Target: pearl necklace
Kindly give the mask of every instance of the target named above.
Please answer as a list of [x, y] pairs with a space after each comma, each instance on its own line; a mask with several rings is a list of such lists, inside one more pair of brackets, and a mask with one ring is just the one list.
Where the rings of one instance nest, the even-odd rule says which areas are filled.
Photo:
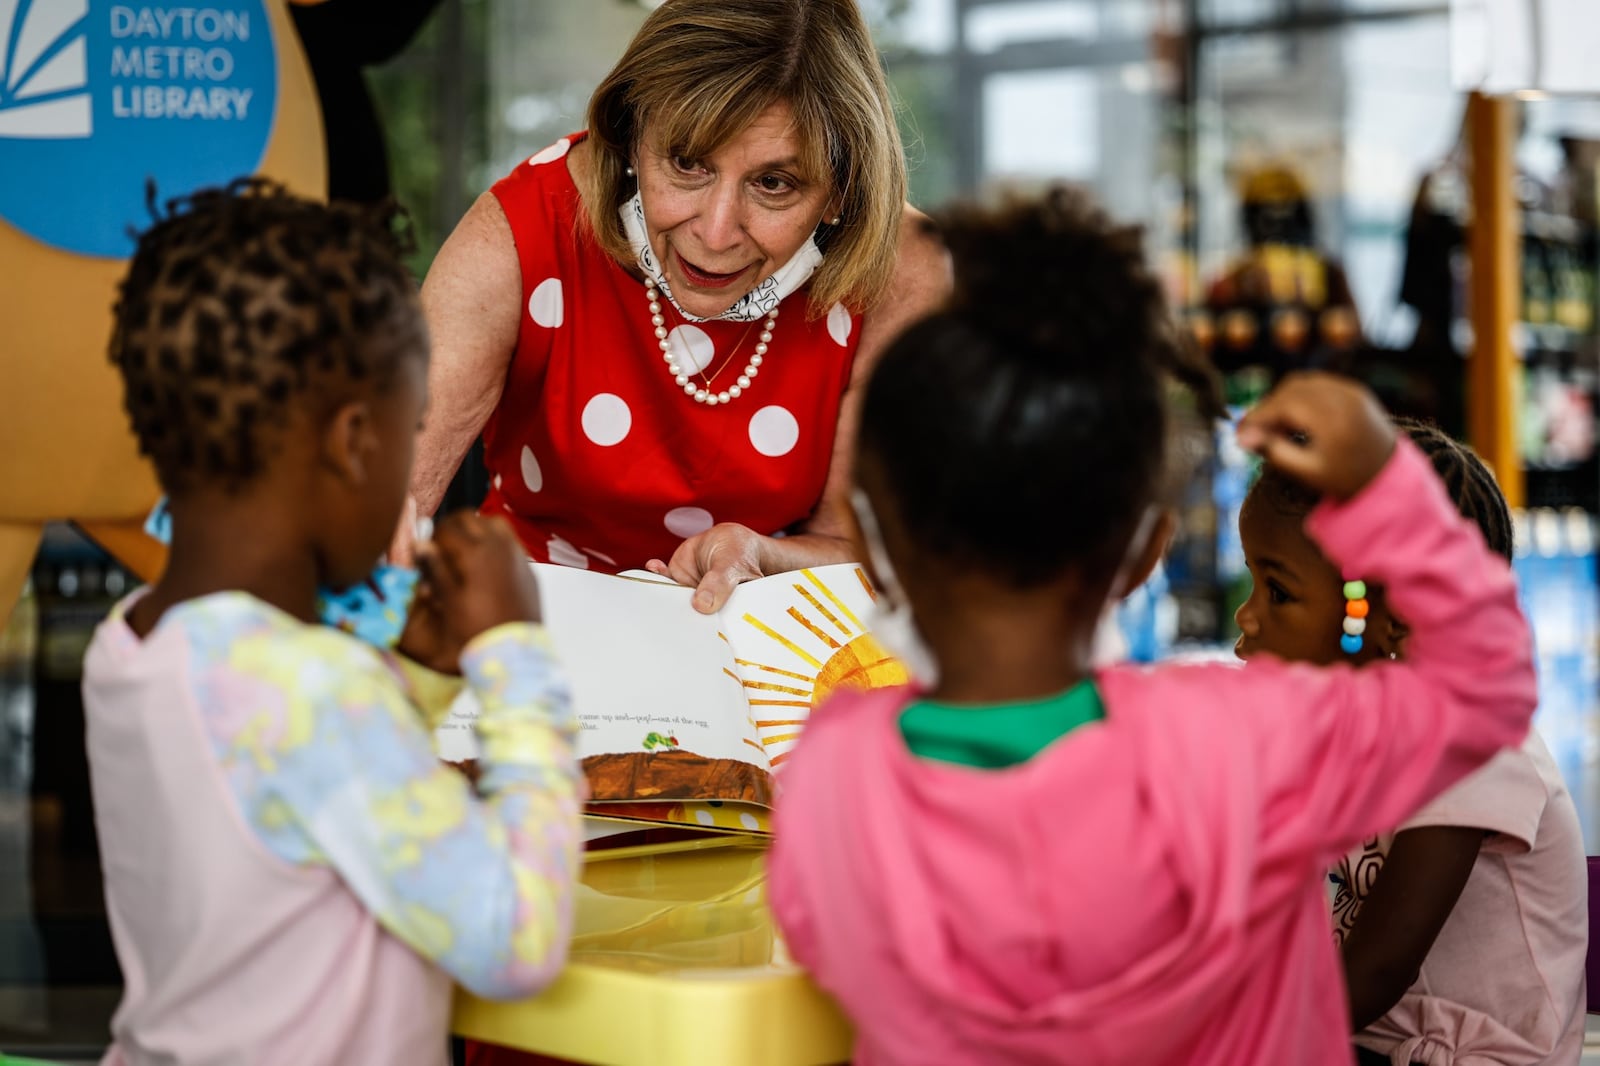
[[[757, 376], [772, 338], [779, 310], [775, 305], [769, 313], [754, 352], [735, 384], [721, 392], [699, 387], [691, 378], [689, 372], [679, 365], [672, 351], [657, 288], [653, 282], [646, 281], [646, 290], [652, 322], [665, 363], [676, 384], [698, 403], [709, 405], [727, 404], [741, 395]], [[708, 387], [710, 383], [701, 373], [702, 379]]]

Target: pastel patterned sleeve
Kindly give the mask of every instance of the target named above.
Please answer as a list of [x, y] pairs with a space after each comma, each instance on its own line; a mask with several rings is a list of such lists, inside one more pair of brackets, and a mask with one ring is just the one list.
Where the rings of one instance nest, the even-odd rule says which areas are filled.
[[464, 687], [463, 678], [439, 673], [396, 652], [382, 651], [381, 655], [400, 683], [408, 699], [421, 712], [423, 724], [432, 732], [448, 717], [452, 704]]
[[498, 627], [474, 640], [462, 657], [463, 675], [484, 708], [479, 723], [482, 774], [476, 787], [435, 757], [431, 734], [393, 663], [358, 640], [321, 626], [235, 639], [209, 673], [211, 692], [200, 694], [212, 741], [246, 817], [268, 848], [291, 863], [333, 867], [386, 929], [476, 994], [500, 999], [530, 995], [548, 983], [562, 968], [571, 925], [573, 886], [582, 860], [579, 820], [586, 787], [575, 753], [576, 730], [567, 690], [542, 629], [522, 624]]

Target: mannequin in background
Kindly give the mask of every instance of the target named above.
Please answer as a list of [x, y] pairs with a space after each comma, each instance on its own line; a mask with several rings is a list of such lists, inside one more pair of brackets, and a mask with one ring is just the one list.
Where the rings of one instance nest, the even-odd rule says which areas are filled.
[[1289, 370], [1336, 366], [1360, 343], [1360, 322], [1342, 266], [1318, 250], [1311, 202], [1305, 183], [1295, 171], [1279, 163], [1248, 172], [1241, 186], [1241, 224], [1249, 247], [1244, 256], [1211, 285], [1206, 301], [1210, 327], [1195, 330], [1220, 370], [1227, 374], [1251, 366], [1266, 367], [1274, 381]]

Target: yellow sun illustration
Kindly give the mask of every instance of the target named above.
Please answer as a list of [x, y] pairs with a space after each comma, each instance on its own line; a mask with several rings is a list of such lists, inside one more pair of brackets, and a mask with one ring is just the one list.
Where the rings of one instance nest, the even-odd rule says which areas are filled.
[[771, 644], [771, 651], [760, 660], [734, 658], [744, 676], [727, 670], [746, 690], [757, 735], [773, 766], [782, 764], [811, 711], [839, 690], [873, 690], [907, 683], [907, 670], [869, 634], [847, 600], [863, 606], [876, 598], [863, 569], [853, 569], [860, 589], [834, 589], [810, 570], [801, 570], [793, 588], [799, 599], [781, 618], [759, 619], [747, 612], [739, 622]]

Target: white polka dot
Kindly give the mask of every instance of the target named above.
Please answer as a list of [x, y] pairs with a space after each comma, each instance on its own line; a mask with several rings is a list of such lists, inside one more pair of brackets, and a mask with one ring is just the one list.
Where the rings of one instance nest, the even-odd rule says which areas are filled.
[[547, 544], [547, 553], [551, 563], [574, 568], [587, 570], [589, 566], [588, 558], [569, 542], [558, 536], [552, 535]]
[[827, 329], [834, 341], [841, 346], [847, 345], [853, 326], [852, 319], [847, 309], [837, 302], [830, 310], [827, 317]]
[[622, 441], [627, 435], [631, 427], [631, 412], [627, 404], [618, 396], [608, 393], [601, 393], [593, 397], [585, 407], [581, 417], [582, 426], [587, 437], [594, 443], [601, 446], [612, 446]]
[[710, 512], [698, 507], [680, 507], [666, 513], [664, 524], [668, 531], [675, 535], [686, 539], [708, 530], [716, 523]]
[[493, 486], [497, 492], [502, 488], [502, 475], [496, 474], [493, 480]]
[[528, 160], [528, 165], [535, 166], [555, 161], [564, 157], [570, 149], [571, 145], [570, 139], [562, 138], [553, 144], [541, 150]]
[[563, 291], [562, 282], [556, 278], [547, 278], [534, 289], [529, 298], [528, 307], [530, 316], [535, 323], [546, 328], [556, 328], [561, 326], [564, 320]]
[[[540, 492], [542, 488], [542, 470], [534, 454], [529, 447], [525, 446], [521, 451], [520, 462], [522, 478], [529, 491], [536, 493]], [[497, 478], [497, 489], [499, 479]]]
[[744, 828], [751, 830], [760, 830], [760, 825], [759, 821], [755, 816], [749, 812], [741, 812], [739, 816], [739, 821]]
[[780, 406], [772, 405], [760, 409], [751, 419], [749, 426], [749, 436], [752, 444], [759, 453], [770, 457], [777, 457], [789, 453], [798, 442], [799, 434], [798, 422], [788, 410]]
[[702, 809], [695, 812], [695, 818], [698, 823], [704, 826], [713, 826], [715, 823], [713, 815], [708, 811]]
[[693, 324], [684, 324], [671, 330], [667, 337], [671, 352], [685, 371], [692, 373], [698, 372], [711, 363], [715, 355], [714, 343], [705, 331]]

